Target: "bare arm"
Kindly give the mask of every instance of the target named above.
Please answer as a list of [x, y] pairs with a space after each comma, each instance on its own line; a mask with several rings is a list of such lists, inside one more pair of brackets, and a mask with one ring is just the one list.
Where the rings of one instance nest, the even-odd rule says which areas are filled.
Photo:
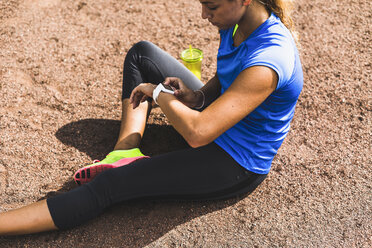
[[[251, 112], [258, 106], [275, 90], [278, 80], [277, 75], [272, 69], [262, 66], [254, 66], [242, 71], [230, 87], [204, 110], [200, 112], [190, 109], [181, 102], [174, 96], [166, 93], [160, 93], [158, 100], [159, 105], [174, 127], [185, 139], [192, 147], [202, 146], [211, 142], [242, 119]], [[208, 92], [218, 92], [211, 89], [216, 90], [217, 79], [211, 80], [208, 84], [204, 86], [202, 90]], [[212, 99], [211, 95], [208, 94], [208, 100]]]
[[[171, 77], [166, 78], [163, 84], [171, 86], [175, 89], [174, 94], [177, 98], [180, 101], [187, 106], [191, 108], [203, 107], [207, 106], [217, 98], [220, 94], [221, 86], [219, 81], [217, 75], [216, 75], [211, 79], [200, 89], [196, 91], [189, 89], [186, 85], [181, 83], [179, 78]], [[147, 99], [149, 95], [142, 96]]]
[[[158, 95], [157, 102], [174, 127], [185, 139], [192, 147], [198, 147], [210, 143], [250, 113], [266, 99], [275, 89], [278, 81], [277, 74], [270, 68], [263, 66], [253, 66], [242, 71], [226, 91], [201, 112], [189, 108], [195, 103], [195, 94], [190, 89], [186, 88], [183, 82], [177, 78], [167, 78], [165, 82], [177, 88], [174, 95], [162, 92]], [[155, 85], [145, 83], [138, 86], [132, 91], [131, 102], [135, 108], [142, 102], [152, 97]], [[215, 79], [202, 88], [204, 93], [204, 90], [217, 93], [219, 82]], [[212, 99], [213, 94], [207, 94], [208, 100]]]

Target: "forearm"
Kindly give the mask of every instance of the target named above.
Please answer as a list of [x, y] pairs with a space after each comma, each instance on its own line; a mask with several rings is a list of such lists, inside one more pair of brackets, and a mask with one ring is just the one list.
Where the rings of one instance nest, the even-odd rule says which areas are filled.
[[[206, 142], [210, 142], [215, 135], [208, 135], [208, 129], [212, 123], [207, 124], [203, 121], [205, 117], [214, 118], [213, 111], [205, 111], [200, 112], [192, 109], [193, 108], [199, 109], [207, 106], [219, 96], [221, 87], [217, 76], [214, 76], [202, 89], [203, 93], [199, 92], [197, 93], [187, 88], [179, 78], [168, 77], [161, 85], [155, 86], [149, 83], [144, 83], [138, 86], [132, 91], [130, 99], [134, 109], [138, 107], [140, 103], [151, 97], [156, 101], [172, 124], [175, 128], [185, 139], [191, 146], [200, 146]], [[174, 88], [173, 93], [175, 94], [164, 93], [164, 84]]]
[[196, 147], [201, 145], [210, 140], [209, 139], [205, 129], [206, 125], [205, 124], [201, 125], [203, 117], [205, 111], [201, 112], [191, 109], [197, 107], [204, 107], [208, 106], [216, 99], [220, 96], [221, 86], [217, 75], [212, 78], [200, 89], [204, 93], [199, 93], [197, 100], [194, 104], [186, 105], [182, 102], [178, 100], [175, 96], [165, 93], [160, 93], [158, 99], [158, 103], [162, 110], [174, 127], [185, 139], [192, 147]]
[[[181, 101], [173, 95], [165, 93], [160, 93], [157, 101], [162, 110], [174, 127], [185, 139], [192, 147], [196, 147], [213, 141], [209, 138], [207, 124], [202, 121], [206, 114], [207, 116], [211, 115], [205, 111], [201, 112], [191, 109], [193, 108], [197, 108], [209, 106], [214, 100], [220, 96], [221, 86], [216, 74], [206, 85], [201, 88], [203, 93], [197, 92], [198, 94], [195, 102], [191, 104], [187, 104], [183, 101]], [[168, 77], [168, 84], [171, 84], [173, 79]]]
[[169, 120], [174, 128], [183, 136], [190, 146], [194, 147], [198, 146], [198, 139], [201, 137], [198, 133], [198, 124], [197, 122], [200, 117], [200, 112], [192, 109], [188, 107], [178, 100], [173, 95], [161, 92], [158, 98], [158, 103], [162, 110]]

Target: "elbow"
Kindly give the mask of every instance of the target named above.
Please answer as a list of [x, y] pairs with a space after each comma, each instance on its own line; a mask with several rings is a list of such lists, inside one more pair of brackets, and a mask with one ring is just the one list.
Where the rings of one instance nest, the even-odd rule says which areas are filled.
[[203, 144], [195, 141], [187, 141], [188, 144], [193, 148], [197, 148], [203, 146]]
[[187, 141], [188, 143], [192, 148], [196, 148], [206, 145], [206, 143], [199, 142], [195, 141]]
[[206, 137], [197, 132], [195, 132], [191, 134], [186, 138], [187, 143], [193, 148], [197, 148], [208, 144], [213, 141], [208, 139]]
[[184, 137], [186, 141], [192, 148], [196, 148], [207, 145], [208, 144], [214, 140], [212, 136], [210, 131], [211, 131], [209, 127], [203, 123], [204, 124], [200, 124], [200, 118], [195, 118], [195, 121], [191, 122], [187, 129], [187, 131], [184, 136]]

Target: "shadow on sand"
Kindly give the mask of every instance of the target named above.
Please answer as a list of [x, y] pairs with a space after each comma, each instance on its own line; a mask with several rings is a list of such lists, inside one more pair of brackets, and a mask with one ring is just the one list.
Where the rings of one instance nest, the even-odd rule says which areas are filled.
[[[213, 201], [166, 201], [138, 200], [121, 203], [109, 208], [98, 218], [71, 230], [45, 233], [20, 237], [11, 237], [6, 239], [22, 244], [22, 240], [28, 243], [36, 240], [35, 244], [48, 246], [89, 247], [143, 247], [158, 239], [176, 227], [198, 217], [224, 208], [238, 202], [241, 198]], [[57, 131], [56, 136], [62, 143], [74, 147], [80, 151], [84, 152], [93, 159], [102, 158], [113, 149], [120, 127], [120, 121], [100, 119], [86, 119], [68, 124]], [[180, 135], [171, 126], [151, 124], [147, 126], [141, 146], [143, 152], [151, 156], [189, 147]], [[72, 180], [64, 184], [61, 189], [56, 192], [49, 192], [48, 197], [68, 191], [76, 187]]]

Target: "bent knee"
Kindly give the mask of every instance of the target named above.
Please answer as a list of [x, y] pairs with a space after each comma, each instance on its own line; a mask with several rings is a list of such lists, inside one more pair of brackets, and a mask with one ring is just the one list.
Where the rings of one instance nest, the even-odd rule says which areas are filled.
[[155, 46], [152, 42], [145, 40], [141, 40], [143, 41], [140, 41], [133, 45], [132, 48], [134, 48], [142, 50], [149, 49], [147, 48]]
[[[157, 46], [151, 42], [150, 41], [142, 40], [144, 41], [140, 41], [133, 45], [130, 51], [143, 56], [146, 56], [151, 53], [154, 49], [155, 48], [157, 48]], [[129, 51], [128, 52], [129, 54]]]

